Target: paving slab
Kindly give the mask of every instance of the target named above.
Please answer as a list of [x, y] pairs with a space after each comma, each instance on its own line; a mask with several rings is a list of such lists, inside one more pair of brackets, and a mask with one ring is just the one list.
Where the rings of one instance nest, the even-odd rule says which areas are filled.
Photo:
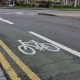
[[64, 17], [73, 18], [80, 19], [80, 14], [78, 13], [65, 13], [61, 12], [63, 13], [39, 13], [39, 15], [43, 15], [52, 16], [57, 16]]
[[0, 80], [7, 80], [1, 68], [0, 69]]

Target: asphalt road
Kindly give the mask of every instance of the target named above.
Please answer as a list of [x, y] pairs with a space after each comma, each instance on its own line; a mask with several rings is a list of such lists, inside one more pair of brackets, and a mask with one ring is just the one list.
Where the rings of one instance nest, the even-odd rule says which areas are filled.
[[[46, 16], [38, 15], [39, 12], [49, 12], [49, 10], [26, 10], [8, 9], [1, 9], [0, 12], [0, 40], [2, 40], [13, 52], [17, 56], [22, 60], [22, 62], [28, 66], [41, 80], [79, 80], [80, 78], [80, 58], [79, 54], [80, 50], [80, 20], [67, 18], [54, 16]], [[15, 63], [14, 62], [7, 53], [3, 47], [0, 48], [1, 51], [8, 61], [12, 66], [18, 75], [21, 79], [22, 80], [29, 80], [30, 78], [30, 76], [26, 75], [22, 69]], [[24, 42], [27, 42], [27, 45], [21, 46], [19, 45], [23, 45], [18, 41], [21, 40]], [[28, 48], [25, 52], [24, 47], [24, 46], [28, 47]], [[61, 12], [59, 11], [52, 11], [50, 10], [52, 12]], [[23, 52], [19, 51], [22, 50], [23, 50]], [[38, 45], [35, 47], [33, 46]], [[12, 23], [12, 24], [10, 23], [11, 21]], [[60, 43], [62, 45], [59, 45]], [[36, 77], [35, 80], [37, 80]], [[71, 13], [70, 11], [69, 13]], [[74, 13], [76, 13], [75, 11]], [[79, 13], [78, 11], [77, 13]], [[59, 44], [57, 44], [58, 42]], [[33, 50], [33, 54], [32, 52]], [[78, 56], [77, 54], [78, 52]], [[49, 47], [50, 46], [52, 47]]]

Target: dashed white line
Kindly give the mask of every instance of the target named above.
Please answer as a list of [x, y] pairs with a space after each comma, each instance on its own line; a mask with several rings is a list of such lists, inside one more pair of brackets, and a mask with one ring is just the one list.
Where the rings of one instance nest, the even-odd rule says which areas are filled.
[[11, 24], [15, 24], [12, 22], [7, 20], [0, 17], [0, 21], [7, 22], [5, 23]]
[[80, 52], [77, 51], [67, 47], [61, 44], [54, 41], [43, 36], [34, 32], [30, 31], [28, 31], [29, 33], [33, 35], [46, 41], [57, 46], [66, 51], [79, 57], [80, 57]]

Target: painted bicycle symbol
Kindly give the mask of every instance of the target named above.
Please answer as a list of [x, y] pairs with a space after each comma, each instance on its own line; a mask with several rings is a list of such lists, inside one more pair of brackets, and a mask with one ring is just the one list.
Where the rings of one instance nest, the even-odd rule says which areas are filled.
[[[18, 46], [19, 51], [22, 52], [23, 54], [27, 54], [27, 55], [33, 55], [33, 54], [36, 54], [36, 50], [35, 49], [40, 50], [40, 51], [45, 51], [48, 50], [48, 51], [57, 52], [60, 51], [60, 48], [54, 45], [49, 43], [40, 43], [34, 40], [31, 40], [27, 42], [23, 42], [22, 40], [18, 40], [19, 43], [22, 44]], [[36, 48], [34, 49], [34, 48]]]

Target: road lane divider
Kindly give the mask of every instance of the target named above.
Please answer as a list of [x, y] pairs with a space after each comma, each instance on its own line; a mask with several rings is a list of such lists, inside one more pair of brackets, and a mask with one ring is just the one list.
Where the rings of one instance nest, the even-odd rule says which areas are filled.
[[28, 31], [29, 33], [35, 36], [48, 42], [54, 45], [55, 45], [60, 48], [72, 54], [78, 56], [76, 57], [80, 57], [80, 52], [77, 51], [67, 47], [59, 43], [52, 40], [41, 35], [32, 31]]
[[23, 71], [23, 73], [24, 71], [26, 75], [32, 80], [41, 80], [29, 67], [23, 63], [21, 59], [14, 54], [8, 47], [2, 40], [0, 40], [0, 44], [1, 46], [6, 52], [13, 60]]
[[0, 51], [0, 62], [2, 66], [6, 72], [9, 76], [10, 80], [21, 80], [16, 73], [9, 63]]
[[11, 24], [15, 24], [12, 22], [7, 20], [0, 17], [0, 21], [7, 22], [5, 23]]

